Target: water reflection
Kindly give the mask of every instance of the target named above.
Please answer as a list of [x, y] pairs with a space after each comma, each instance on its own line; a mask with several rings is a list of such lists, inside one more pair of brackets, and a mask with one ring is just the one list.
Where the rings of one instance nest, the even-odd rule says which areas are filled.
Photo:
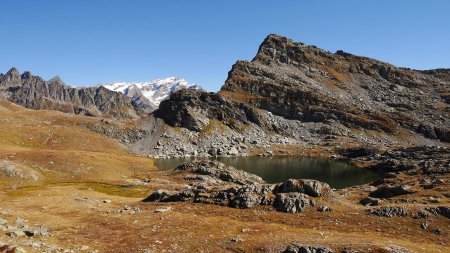
[[[234, 167], [261, 176], [267, 182], [272, 183], [276, 183], [284, 181], [290, 178], [304, 178], [315, 179], [321, 181], [326, 182], [335, 188], [341, 188], [368, 183], [379, 179], [381, 176], [375, 172], [351, 166], [341, 161], [326, 159], [313, 158], [291, 157], [244, 157], [222, 158], [215, 158], [218, 160]], [[163, 170], [172, 169], [184, 162], [190, 161], [193, 159], [179, 158], [173, 159], [160, 159], [155, 162], [156, 166]]]

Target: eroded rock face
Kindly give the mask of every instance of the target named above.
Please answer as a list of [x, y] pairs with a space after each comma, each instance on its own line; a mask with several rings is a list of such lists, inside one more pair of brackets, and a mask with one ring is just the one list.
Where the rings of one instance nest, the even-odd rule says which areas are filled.
[[167, 100], [161, 102], [159, 109], [155, 111], [155, 115], [163, 119], [169, 125], [177, 127], [183, 127], [193, 131], [201, 131], [213, 120], [219, 120], [231, 128], [239, 128], [241, 124], [255, 120], [252, 117], [252, 109], [242, 104], [236, 103], [227, 99], [221, 95], [216, 93], [210, 93], [200, 90], [192, 90], [184, 89], [176, 92]]
[[68, 86], [58, 77], [52, 79], [47, 81], [38, 76], [33, 76], [30, 72], [26, 72], [21, 75], [17, 69], [13, 68], [5, 74], [0, 74], [0, 98], [7, 99], [17, 104], [34, 109], [47, 109], [60, 111], [68, 113], [79, 114], [90, 116], [98, 116], [113, 117], [119, 119], [124, 119], [137, 118], [142, 112], [126, 95], [109, 90], [103, 87], [72, 88]]

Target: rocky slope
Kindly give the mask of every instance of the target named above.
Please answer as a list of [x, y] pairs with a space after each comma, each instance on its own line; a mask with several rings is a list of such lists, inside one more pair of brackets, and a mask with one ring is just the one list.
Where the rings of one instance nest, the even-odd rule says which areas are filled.
[[34, 76], [29, 72], [20, 73], [16, 68], [13, 68], [5, 74], [0, 74], [0, 98], [9, 100], [17, 104], [34, 109], [48, 109], [60, 111], [68, 113], [79, 114], [91, 116], [102, 116], [123, 119], [138, 118], [141, 113], [141, 111], [135, 103], [125, 95], [111, 91], [103, 87], [72, 88], [66, 85], [57, 77], [47, 81], [38, 76]]
[[[252, 61], [238, 61], [232, 68], [224, 85], [218, 93], [209, 93], [202, 91], [182, 90], [174, 93], [170, 99], [162, 102], [154, 115], [171, 126], [185, 128], [193, 135], [203, 135], [203, 131], [209, 132], [212, 126], [223, 125], [222, 131], [215, 131], [216, 136], [223, 136], [219, 146], [223, 147], [225, 153], [232, 147], [249, 146], [248, 143], [264, 143], [260, 148], [270, 151], [276, 151], [273, 145], [321, 146], [362, 145], [373, 145], [383, 147], [391, 145], [446, 145], [450, 140], [450, 108], [449, 104], [450, 84], [450, 69], [442, 69], [421, 71], [398, 67], [369, 58], [351, 55], [342, 51], [331, 53], [313, 46], [308, 46], [277, 35], [269, 35], [260, 46], [257, 54]], [[200, 154], [210, 146], [209, 141], [195, 140], [197, 145], [189, 145], [193, 141], [179, 135], [176, 139], [190, 150], [197, 150]], [[165, 150], [162, 155], [180, 156], [176, 151]], [[242, 154], [250, 154], [244, 150], [238, 151]], [[161, 152], [149, 151], [151, 153], [161, 154]]]
[[[286, 118], [309, 122], [324, 122], [329, 123], [338, 122], [349, 128], [362, 128], [368, 130], [375, 130], [398, 135], [402, 129], [413, 131], [426, 137], [450, 142], [450, 119], [448, 97], [450, 89], [450, 69], [423, 71], [400, 68], [372, 59], [356, 56], [340, 51], [333, 54], [312, 46], [307, 46], [276, 35], [269, 35], [261, 45], [255, 58], [250, 62], [239, 62], [234, 65], [225, 84], [221, 90], [221, 95], [271, 112]], [[234, 94], [239, 92], [239, 98]]]
[[160, 79], [148, 82], [132, 82], [128, 83], [120, 82], [109, 84], [101, 85], [108, 89], [123, 93], [130, 97], [134, 101], [144, 110], [148, 112], [155, 111], [153, 110], [157, 109], [161, 101], [168, 99], [175, 91], [182, 89], [201, 89], [200, 86], [193, 84], [189, 83], [185, 80], [177, 77], [168, 77], [170, 78]]

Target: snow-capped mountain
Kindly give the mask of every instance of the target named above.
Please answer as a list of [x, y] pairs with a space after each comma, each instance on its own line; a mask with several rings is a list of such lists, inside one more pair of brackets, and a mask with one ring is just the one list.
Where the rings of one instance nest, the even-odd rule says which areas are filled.
[[192, 84], [183, 79], [176, 77], [167, 77], [169, 78], [155, 80], [148, 82], [120, 82], [109, 84], [103, 84], [101, 85], [110, 90], [123, 93], [130, 97], [143, 109], [147, 111], [152, 111], [158, 108], [159, 104], [164, 100], [169, 98], [171, 94], [180, 89], [201, 89], [201, 87], [195, 84]]

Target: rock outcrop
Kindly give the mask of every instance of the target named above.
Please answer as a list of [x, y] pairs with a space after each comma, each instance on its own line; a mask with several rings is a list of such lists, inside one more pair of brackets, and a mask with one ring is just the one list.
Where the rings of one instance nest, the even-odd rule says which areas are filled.
[[5, 74], [0, 74], [0, 98], [9, 100], [25, 107], [35, 109], [47, 109], [60, 111], [68, 113], [79, 114], [90, 116], [98, 116], [111, 117], [119, 119], [125, 119], [138, 118], [141, 113], [140, 109], [128, 97], [123, 94], [111, 91], [103, 87], [95, 87], [75, 88], [67, 86], [59, 77], [46, 81], [38, 76], [34, 76], [29, 72], [20, 73], [16, 68], [13, 68]]
[[306, 245], [297, 243], [293, 243], [291, 244], [284, 250], [280, 252], [285, 253], [334, 253], [335, 251], [329, 248], [321, 246], [310, 245]]
[[374, 191], [369, 194], [370, 197], [381, 198], [391, 198], [397, 196], [409, 194], [413, 193], [408, 189], [408, 187], [400, 185], [396, 185], [398, 186], [384, 186], [380, 187]]
[[272, 205], [275, 210], [293, 213], [303, 212], [306, 207], [316, 205], [314, 198], [331, 196], [332, 191], [328, 184], [313, 180], [291, 179], [280, 184], [267, 184], [258, 176], [239, 170], [216, 161], [200, 160], [180, 165], [170, 172], [172, 176], [188, 182], [188, 187], [177, 191], [161, 189], [154, 192], [148, 197], [142, 201], [147, 202], [172, 202], [189, 201], [227, 206], [234, 208], [249, 208], [260, 205]]

